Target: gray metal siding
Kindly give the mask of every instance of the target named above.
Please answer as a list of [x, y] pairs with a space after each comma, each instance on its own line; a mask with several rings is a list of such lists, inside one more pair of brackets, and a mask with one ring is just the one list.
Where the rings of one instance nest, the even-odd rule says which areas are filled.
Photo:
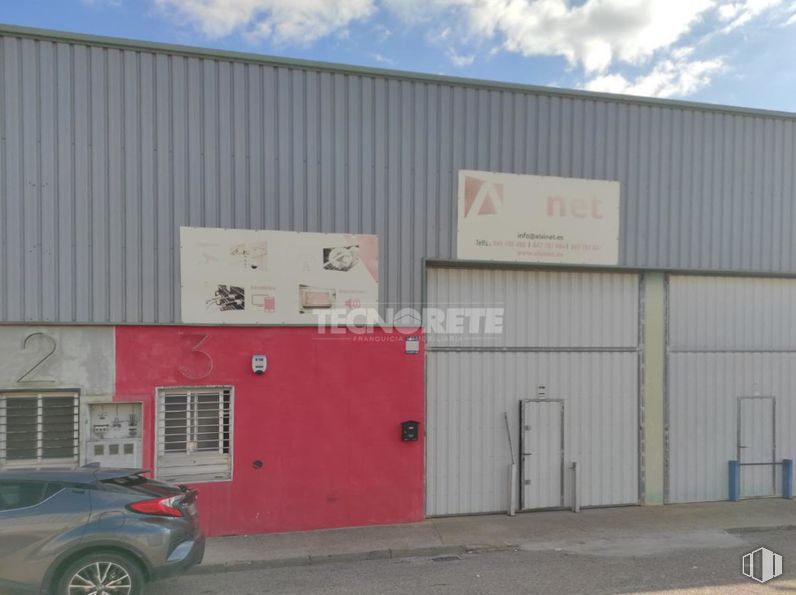
[[[796, 443], [792, 430], [796, 423], [796, 347], [793, 334], [796, 329], [793, 307], [796, 296], [796, 280], [685, 276], [671, 276], [669, 280], [667, 388], [668, 416], [668, 502], [724, 500], [728, 498], [728, 460], [737, 460], [738, 396], [768, 395], [776, 397], [777, 459], [796, 457]], [[742, 475], [755, 472], [749, 468], [741, 468]]]
[[454, 258], [456, 239], [456, 174], [461, 168], [617, 180], [622, 184], [620, 264], [635, 266], [796, 272], [794, 120], [780, 116], [616, 100], [387, 76], [181, 54], [147, 48], [134, 49], [32, 38], [5, 33], [0, 42], [0, 321], [179, 322], [178, 227], [184, 225], [378, 234], [381, 242], [381, 297], [386, 304], [418, 307], [421, 297], [422, 257]]

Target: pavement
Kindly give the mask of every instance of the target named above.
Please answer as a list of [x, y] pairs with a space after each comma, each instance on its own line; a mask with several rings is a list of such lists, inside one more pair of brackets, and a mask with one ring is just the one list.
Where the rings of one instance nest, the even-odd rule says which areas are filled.
[[[779, 595], [796, 592], [796, 530], [762, 530], [730, 534], [723, 531], [704, 529], [680, 533], [651, 550], [641, 536], [601, 540], [602, 549], [583, 550], [576, 542], [571, 542], [579, 551], [549, 551], [505, 550], [427, 557], [423, 556], [320, 564], [299, 567], [265, 568], [199, 575], [184, 575], [148, 586], [148, 595], [336, 595], [516, 595], [615, 595], [619, 594], [696, 595], [741, 595], [754, 594]], [[763, 585], [742, 574], [742, 557], [762, 545], [783, 556], [783, 574]]]
[[191, 570], [191, 574], [212, 574], [220, 572], [372, 560], [454, 556], [471, 553], [513, 551], [536, 552], [571, 552], [578, 555], [599, 552], [601, 556], [650, 555], [672, 549], [719, 547], [733, 543], [737, 537], [767, 531], [796, 529], [796, 500], [759, 499], [746, 501], [587, 509], [575, 513], [568, 511], [529, 512], [510, 517], [506, 515], [487, 515], [435, 518], [416, 523], [334, 529], [318, 531], [209, 538], [203, 564]]

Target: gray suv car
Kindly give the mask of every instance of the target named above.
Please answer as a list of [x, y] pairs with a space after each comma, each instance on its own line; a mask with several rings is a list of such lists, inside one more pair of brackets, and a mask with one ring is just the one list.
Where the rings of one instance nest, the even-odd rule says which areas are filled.
[[200, 528], [195, 491], [145, 478], [143, 470], [84, 468], [72, 470], [0, 470], [0, 591], [15, 594], [29, 592], [57, 595], [141, 595], [146, 582], [177, 573], [201, 561], [204, 553], [205, 540]]

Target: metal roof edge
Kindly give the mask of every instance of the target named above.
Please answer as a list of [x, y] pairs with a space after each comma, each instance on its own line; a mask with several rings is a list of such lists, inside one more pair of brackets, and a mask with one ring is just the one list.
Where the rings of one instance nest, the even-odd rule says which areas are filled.
[[782, 111], [679, 100], [616, 94], [471, 78], [351, 65], [191, 46], [44, 29], [0, 23], [0, 36], [12, 36], [131, 50], [143, 50], [192, 57], [218, 59], [310, 70], [317, 70], [345, 74], [396, 79], [444, 85], [471, 87], [591, 100], [676, 109], [683, 109], [790, 120], [796, 120], [796, 113]]

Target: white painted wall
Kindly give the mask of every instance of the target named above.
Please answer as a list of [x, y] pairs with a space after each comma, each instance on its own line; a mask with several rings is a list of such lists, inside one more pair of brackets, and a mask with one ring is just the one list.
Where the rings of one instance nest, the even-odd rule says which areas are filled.
[[[111, 399], [115, 390], [115, 335], [113, 327], [19, 326], [0, 326], [0, 391], [27, 390], [78, 389], [82, 397], [102, 396]], [[39, 362], [43, 362], [34, 371], [30, 369]]]

